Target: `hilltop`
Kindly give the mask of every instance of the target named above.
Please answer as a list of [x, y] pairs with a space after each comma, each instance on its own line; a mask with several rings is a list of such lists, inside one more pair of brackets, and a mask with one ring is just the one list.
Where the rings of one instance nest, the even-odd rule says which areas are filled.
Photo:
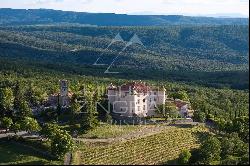
[[23, 9], [16, 9], [2, 8], [0, 11], [0, 25], [14, 25], [27, 24], [25, 25], [36, 24], [61, 23], [63, 22], [85, 24], [88, 24], [102, 26], [155, 26], [178, 25], [248, 25], [248, 18], [224, 18], [202, 17], [194, 17], [178, 15], [128, 15], [124, 14], [104, 13], [91, 13], [81, 12], [65, 11], [46, 9], [31, 9], [27, 10]]

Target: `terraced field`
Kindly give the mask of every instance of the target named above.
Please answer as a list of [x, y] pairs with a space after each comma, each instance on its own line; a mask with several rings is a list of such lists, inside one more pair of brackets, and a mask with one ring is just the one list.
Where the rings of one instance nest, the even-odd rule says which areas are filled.
[[184, 149], [193, 149], [199, 147], [199, 142], [198, 133], [207, 131], [202, 127], [192, 127], [188, 128], [174, 127], [169, 127], [162, 132], [154, 135], [149, 136], [136, 139], [132, 139], [125, 142], [122, 142], [105, 145], [90, 145], [82, 147], [81, 151], [78, 151], [75, 155], [73, 164], [91, 164], [100, 165], [102, 164], [107, 165], [111, 165], [120, 164], [118, 165], [126, 164], [126, 165], [130, 164], [134, 165], [141, 164], [151, 164], [149, 165], [158, 164], [163, 164], [173, 160], [177, 159], [180, 153]]

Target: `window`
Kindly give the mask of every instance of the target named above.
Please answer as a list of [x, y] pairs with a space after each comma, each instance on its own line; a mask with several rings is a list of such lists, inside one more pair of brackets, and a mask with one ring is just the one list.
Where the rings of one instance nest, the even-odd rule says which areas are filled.
[[152, 102], [152, 99], [150, 97], [150, 102]]
[[146, 106], [144, 104], [143, 106], [143, 110], [145, 110]]
[[157, 92], [154, 92], [154, 95], [157, 95]]
[[140, 104], [140, 100], [138, 99], [137, 103]]
[[154, 102], [155, 101], [158, 99], [154, 98]]
[[145, 99], [143, 99], [144, 104], [145, 103]]

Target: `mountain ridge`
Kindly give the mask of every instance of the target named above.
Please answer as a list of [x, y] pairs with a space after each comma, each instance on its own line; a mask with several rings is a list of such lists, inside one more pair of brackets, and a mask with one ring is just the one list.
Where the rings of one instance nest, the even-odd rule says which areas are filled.
[[134, 15], [126, 14], [104, 13], [95, 13], [79, 12], [67, 11], [48, 9], [18, 9], [4, 8], [0, 8], [0, 25], [26, 25], [37, 24], [60, 23], [64, 22], [71, 23], [75, 23], [95, 25], [102, 26], [156, 26], [179, 25], [248, 25], [248, 18], [220, 18], [212, 17], [196, 16], [198, 17], [179, 15]]

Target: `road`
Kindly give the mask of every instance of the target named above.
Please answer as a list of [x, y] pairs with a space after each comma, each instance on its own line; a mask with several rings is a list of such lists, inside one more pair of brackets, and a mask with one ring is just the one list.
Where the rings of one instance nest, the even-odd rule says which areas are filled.
[[13, 132], [9, 132], [0, 134], [0, 138], [4, 138], [10, 136], [15, 136], [16, 135], [24, 137], [38, 137], [38, 136], [33, 134], [29, 134], [29, 133], [25, 131], [20, 131], [22, 132], [17, 132], [16, 134]]

